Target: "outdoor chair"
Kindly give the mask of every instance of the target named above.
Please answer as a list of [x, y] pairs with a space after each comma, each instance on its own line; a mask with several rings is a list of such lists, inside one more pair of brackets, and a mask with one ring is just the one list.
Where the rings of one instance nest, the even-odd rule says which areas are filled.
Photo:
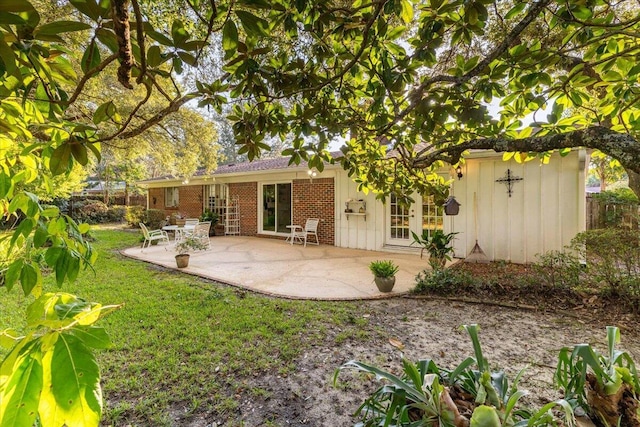
[[139, 223], [143, 233], [145, 239], [142, 245], [141, 252], [147, 247], [151, 245], [153, 241], [165, 241], [168, 245], [169, 241], [168, 233], [165, 231], [160, 229], [154, 230], [149, 230], [144, 223]]
[[209, 233], [211, 225], [211, 222], [200, 222], [196, 224], [191, 235], [193, 237], [199, 240], [207, 246], [206, 250], [207, 249], [211, 249]]
[[293, 231], [292, 240], [299, 240], [304, 242], [304, 246], [306, 247], [309, 235], [315, 237], [315, 242], [308, 242], [312, 244], [319, 245], [317, 230], [319, 223], [319, 219], [315, 218], [308, 218], [303, 229], [297, 228]]
[[183, 232], [184, 236], [188, 236], [192, 235], [195, 229], [195, 228], [199, 223], [199, 219], [195, 218], [186, 218], [185, 221], [183, 228]]

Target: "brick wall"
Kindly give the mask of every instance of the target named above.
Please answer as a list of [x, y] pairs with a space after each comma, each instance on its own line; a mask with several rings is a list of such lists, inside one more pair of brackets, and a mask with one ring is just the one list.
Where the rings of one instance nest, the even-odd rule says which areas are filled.
[[293, 223], [304, 226], [307, 218], [319, 218], [318, 236], [320, 243], [324, 244], [335, 245], [335, 206], [334, 202], [335, 186], [333, 178], [323, 178], [311, 180], [306, 179], [293, 181]]
[[248, 236], [253, 236], [257, 235], [258, 225], [257, 209], [258, 203], [257, 199], [258, 195], [258, 189], [257, 182], [250, 182], [246, 183], [239, 183], [229, 184], [229, 195], [230, 199], [236, 196], [238, 197], [240, 218], [240, 229], [241, 235]]
[[[293, 224], [304, 225], [307, 218], [320, 218], [318, 232], [320, 243], [331, 245], [335, 245], [335, 206], [334, 201], [335, 187], [334, 178], [311, 179], [294, 180], [292, 185], [293, 201]], [[241, 235], [254, 236], [258, 234], [258, 182], [249, 182], [247, 183], [235, 183], [229, 184], [229, 198], [237, 196], [239, 201], [240, 223]], [[188, 186], [179, 188], [179, 208], [164, 208], [164, 188], [149, 189], [149, 208], [163, 210], [169, 215], [174, 212], [179, 212], [190, 217], [199, 217], [202, 211], [203, 186]], [[155, 196], [156, 204], [152, 203]]]
[[166, 215], [170, 215], [177, 212], [190, 218], [199, 218], [203, 211], [203, 186], [199, 185], [189, 186], [179, 187], [179, 193], [178, 197], [179, 203], [179, 207], [165, 207], [165, 188], [153, 188], [149, 189], [149, 209], [159, 209], [165, 211]]
[[151, 188], [148, 190], [149, 208], [152, 209], [156, 209], [165, 210], [165, 192], [164, 188]]

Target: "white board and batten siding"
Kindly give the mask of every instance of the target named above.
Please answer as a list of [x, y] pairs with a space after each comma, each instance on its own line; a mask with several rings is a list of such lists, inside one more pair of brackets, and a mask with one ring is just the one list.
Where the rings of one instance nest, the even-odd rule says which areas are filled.
[[[375, 199], [375, 193], [366, 194], [357, 191], [357, 185], [347, 175], [346, 171], [341, 170], [336, 172], [335, 183], [335, 222], [336, 246], [348, 248], [371, 250], [379, 250], [385, 245], [385, 236], [386, 212], [385, 205]], [[345, 201], [350, 199], [363, 200], [366, 204], [366, 216], [353, 215], [348, 217], [345, 213]]]
[[[445, 227], [458, 232], [454, 243], [455, 257], [465, 258], [475, 245], [474, 202], [474, 192], [477, 198], [478, 212], [478, 243], [490, 260], [504, 260], [519, 263], [536, 262], [536, 255], [552, 250], [559, 250], [568, 245], [575, 235], [585, 229], [585, 193], [584, 186], [586, 154], [583, 150], [575, 150], [564, 157], [554, 153], [548, 165], [543, 165], [536, 159], [525, 163], [518, 163], [514, 160], [504, 161], [498, 157], [468, 159], [464, 169], [464, 177], [453, 182], [452, 192], [461, 204], [460, 214], [445, 222]], [[512, 196], [509, 197], [506, 184], [495, 181], [504, 177], [508, 168], [512, 175], [523, 179], [512, 184]]]

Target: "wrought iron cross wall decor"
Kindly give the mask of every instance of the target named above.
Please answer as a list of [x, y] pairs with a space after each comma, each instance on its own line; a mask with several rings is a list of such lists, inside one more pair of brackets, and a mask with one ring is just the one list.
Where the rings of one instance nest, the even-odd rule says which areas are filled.
[[502, 183], [506, 185], [507, 187], [507, 191], [510, 198], [512, 196], [513, 188], [512, 188], [514, 183], [520, 181], [524, 180], [523, 179], [522, 177], [518, 177], [512, 174], [509, 168], [506, 172], [504, 178], [497, 179], [496, 182]]

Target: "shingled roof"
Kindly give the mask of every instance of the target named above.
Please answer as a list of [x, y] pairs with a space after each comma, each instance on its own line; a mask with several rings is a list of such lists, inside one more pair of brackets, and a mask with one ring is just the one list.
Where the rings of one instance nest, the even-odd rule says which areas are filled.
[[[305, 164], [295, 165], [289, 165], [290, 157], [278, 157], [273, 158], [257, 160], [238, 163], [232, 163], [220, 165], [213, 173], [207, 173], [203, 168], [197, 170], [192, 177], [214, 176], [218, 176], [230, 174], [247, 173], [300, 167], [301, 169]], [[140, 181], [141, 183], [180, 179], [180, 178], [173, 175], [167, 175]], [[343, 155], [338, 151], [330, 154], [335, 159]]]

